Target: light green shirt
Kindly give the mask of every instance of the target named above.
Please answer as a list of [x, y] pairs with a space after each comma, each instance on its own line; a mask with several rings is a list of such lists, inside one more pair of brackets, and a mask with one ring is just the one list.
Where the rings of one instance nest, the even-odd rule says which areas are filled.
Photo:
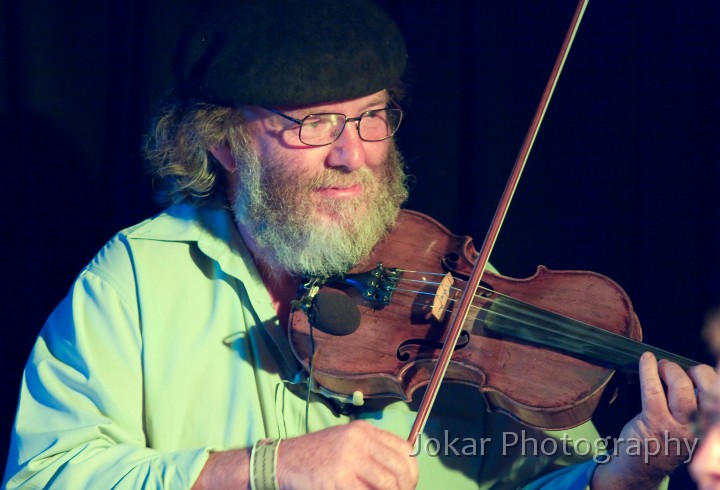
[[[302, 387], [291, 382], [303, 377], [278, 321], [269, 296], [227, 210], [182, 206], [177, 206], [115, 236], [80, 274], [66, 297], [48, 319], [31, 354], [22, 382], [19, 406], [4, 481], [8, 488], [191, 488], [211, 451], [245, 447], [264, 437], [287, 438], [306, 433], [306, 402]], [[442, 391], [420, 444], [420, 488], [516, 488], [556, 469], [565, 468], [532, 485], [544, 488], [585, 488], [595, 466], [593, 462], [570, 465], [591, 458], [590, 445], [599, 438], [591, 423], [559, 434], [526, 429], [504, 415], [488, 413], [478, 389], [453, 384]], [[406, 402], [371, 402], [353, 417], [365, 418], [406, 438], [415, 415]], [[307, 425], [311, 431], [347, 422], [351, 417], [336, 414], [327, 401], [315, 395], [309, 404]], [[576, 448], [585, 458], [572, 455], [572, 444], [585, 440], [588, 445]]]

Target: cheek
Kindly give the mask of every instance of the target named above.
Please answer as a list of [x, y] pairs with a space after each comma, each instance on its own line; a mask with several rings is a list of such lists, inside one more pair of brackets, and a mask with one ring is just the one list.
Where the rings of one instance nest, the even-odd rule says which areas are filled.
[[254, 119], [246, 122], [246, 129], [250, 137], [251, 144], [261, 161], [268, 160], [272, 162], [274, 159], [281, 158], [283, 153], [289, 153], [304, 146], [299, 144], [297, 129], [291, 129], [281, 126], [274, 126], [269, 119]]
[[323, 156], [316, 154], [317, 152], [311, 149], [307, 151], [303, 149], [274, 148], [267, 152], [261, 160], [262, 164], [276, 172], [287, 174], [316, 174], [322, 171], [323, 167]]
[[379, 142], [365, 142], [364, 147], [366, 163], [367, 166], [376, 173], [378, 173], [381, 167], [387, 159], [390, 147], [390, 140], [386, 140]]
[[267, 184], [280, 183], [287, 186], [294, 186], [297, 182], [316, 177], [324, 171], [324, 156], [314, 149], [290, 149], [270, 146], [260, 150], [259, 155], [264, 180]]

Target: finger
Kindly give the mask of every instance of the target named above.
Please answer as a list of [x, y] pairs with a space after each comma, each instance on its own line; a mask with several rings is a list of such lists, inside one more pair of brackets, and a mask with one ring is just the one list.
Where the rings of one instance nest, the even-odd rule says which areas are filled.
[[688, 372], [695, 385], [695, 389], [697, 400], [698, 410], [713, 413], [720, 413], [720, 377], [716, 371], [711, 366], [705, 365], [698, 365], [690, 368]]
[[416, 483], [418, 471], [416, 458], [412, 457], [413, 447], [408, 441], [392, 433], [376, 427], [364, 421], [362, 427], [365, 444], [363, 450], [367, 458], [374, 464], [376, 469], [382, 468], [382, 472], [375, 475], [359, 475], [369, 482], [386, 481], [389, 477], [393, 478], [394, 483], [391, 487], [404, 487], [408, 481], [412, 484]]
[[667, 387], [667, 402], [670, 412], [675, 419], [682, 424], [686, 424], [690, 422], [692, 415], [697, 410], [697, 400], [695, 392], [695, 386], [687, 373], [675, 363], [667, 361], [661, 361], [659, 364], [659, 373], [661, 378], [665, 383]]
[[391, 451], [397, 451], [401, 449], [403, 453], [409, 455], [413, 453], [413, 448], [409, 441], [393, 433], [375, 426], [364, 420], [351, 422], [362, 428], [364, 440], [368, 442], [370, 451], [375, 450], [381, 447]]
[[[376, 459], [386, 461], [390, 465], [403, 471], [407, 471], [416, 466], [416, 458], [414, 456], [414, 449], [410, 442], [392, 433], [379, 429], [375, 429], [382, 432], [379, 438], [380, 442], [383, 444], [384, 454], [374, 450], [371, 452]], [[387, 459], [382, 455], [387, 453]]]
[[371, 465], [367, 467], [368, 471], [361, 471], [357, 472], [357, 478], [369, 488], [378, 488], [411, 489], [416, 487], [418, 478], [417, 464], [413, 458], [407, 456], [404, 461], [399, 461], [395, 463], [387, 459], [382, 459], [374, 458]]
[[642, 411], [650, 418], [661, 417], [668, 415], [667, 401], [660, 377], [657, 360], [653, 354], [649, 352], [644, 352], [640, 359], [639, 369]]
[[374, 489], [396, 488], [400, 488], [399, 480], [395, 473], [389, 470], [382, 465], [376, 466], [368, 466], [367, 471], [358, 471], [357, 476], [358, 481], [363, 482], [363, 488]]
[[710, 389], [717, 381], [718, 375], [714, 368], [705, 364], [689, 367], [688, 373], [694, 384], [698, 392], [702, 392]]

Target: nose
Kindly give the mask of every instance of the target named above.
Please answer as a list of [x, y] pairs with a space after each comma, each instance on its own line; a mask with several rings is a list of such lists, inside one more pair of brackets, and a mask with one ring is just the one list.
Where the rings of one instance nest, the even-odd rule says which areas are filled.
[[689, 468], [690, 473], [700, 489], [720, 489], [720, 427], [715, 426], [711, 429], [696, 452]]
[[333, 144], [329, 145], [329, 151], [326, 160], [327, 166], [338, 169], [344, 169], [349, 172], [355, 171], [366, 164], [365, 142], [360, 138], [358, 130], [357, 121], [348, 121], [343, 131], [340, 136]]

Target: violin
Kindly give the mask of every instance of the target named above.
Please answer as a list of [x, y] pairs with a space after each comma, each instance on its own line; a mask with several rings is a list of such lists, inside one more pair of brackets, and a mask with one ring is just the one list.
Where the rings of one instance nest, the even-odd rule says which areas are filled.
[[[640, 355], [647, 350], [687, 368], [696, 362], [641, 343], [642, 331], [629, 297], [616, 282], [598, 273], [583, 271], [553, 271], [541, 266], [531, 278], [513, 279], [487, 270], [473, 298], [471, 312], [464, 324], [444, 379], [477, 387], [483, 394], [490, 410], [503, 412], [531, 427], [556, 430], [574, 427], [590, 419], [616, 369], [635, 373]], [[347, 335], [334, 335], [312, 328], [305, 312], [297, 307], [290, 314], [289, 335], [294, 354], [314, 380], [315, 390], [341, 400], [361, 404], [366, 398], [393, 397], [409, 401], [418, 388], [427, 385], [446, 336], [449, 320], [478, 255], [470, 237], [454, 235], [435, 220], [418, 212], [403, 210], [396, 226], [367, 259], [342, 277], [329, 280], [322, 288], [323, 294], [344, 295], [361, 311], [359, 328]]]

